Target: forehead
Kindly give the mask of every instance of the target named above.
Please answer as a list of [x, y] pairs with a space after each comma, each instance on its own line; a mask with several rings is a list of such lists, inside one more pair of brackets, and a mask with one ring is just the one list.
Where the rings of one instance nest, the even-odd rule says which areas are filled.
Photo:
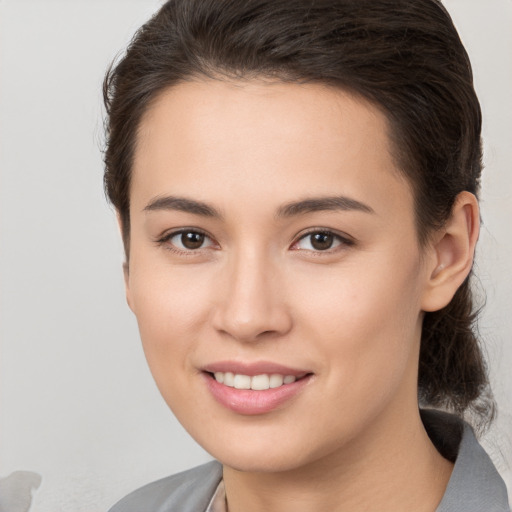
[[187, 194], [192, 186], [195, 195], [208, 199], [217, 193], [233, 192], [238, 196], [252, 197], [258, 194], [268, 200], [289, 201], [308, 194], [325, 195], [336, 189], [346, 195], [381, 196], [396, 192], [400, 187], [404, 196], [411, 196], [409, 187], [398, 170], [391, 153], [387, 119], [381, 111], [366, 101], [339, 89], [319, 84], [297, 84], [257, 80], [236, 82], [206, 80], [181, 83], [168, 89], [155, 99], [143, 118], [139, 127], [132, 178], [132, 199], [137, 202], [162, 194]]

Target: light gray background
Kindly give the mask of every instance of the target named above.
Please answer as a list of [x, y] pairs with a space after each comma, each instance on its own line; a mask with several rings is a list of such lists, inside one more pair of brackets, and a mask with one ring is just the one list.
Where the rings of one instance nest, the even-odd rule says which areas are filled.
[[[125, 303], [121, 274], [122, 252], [113, 213], [105, 202], [102, 190], [102, 163], [99, 149], [102, 138], [101, 80], [109, 61], [123, 48], [135, 30], [162, 3], [155, 0], [0, 0], [0, 323], [1, 344], [0, 375], [0, 477], [17, 470], [33, 470], [44, 477], [33, 504], [32, 512], [100, 512], [138, 485], [208, 460], [208, 456], [191, 440], [168, 411], [154, 385], [145, 364], [135, 322]], [[487, 342], [493, 384], [500, 409], [499, 421], [483, 441], [510, 486], [512, 482], [512, 340], [512, 94], [512, 0], [445, 0], [473, 60], [477, 89], [483, 106], [486, 169], [483, 184], [482, 212], [484, 223], [476, 270], [487, 293], [487, 305], [480, 328]]]

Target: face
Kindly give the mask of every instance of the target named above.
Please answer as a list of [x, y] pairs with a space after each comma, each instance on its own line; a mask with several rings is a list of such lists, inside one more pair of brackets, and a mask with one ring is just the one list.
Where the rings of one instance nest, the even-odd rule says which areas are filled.
[[391, 156], [385, 117], [368, 103], [327, 86], [255, 82], [232, 83], [207, 80], [180, 84], [160, 95], [142, 120], [136, 149], [131, 190], [131, 230], [129, 270], [126, 275], [128, 304], [136, 315], [147, 360], [164, 399], [191, 435], [214, 456], [228, 466], [247, 470], [272, 471], [292, 469], [343, 454], [417, 412], [416, 385], [423, 294], [428, 276], [417, 240], [411, 188], [401, 177]]

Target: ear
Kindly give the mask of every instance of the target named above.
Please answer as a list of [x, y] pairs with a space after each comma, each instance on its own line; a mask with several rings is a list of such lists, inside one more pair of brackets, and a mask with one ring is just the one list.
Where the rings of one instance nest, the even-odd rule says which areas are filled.
[[130, 308], [133, 311], [131, 300], [130, 286], [129, 273], [129, 267], [127, 262], [125, 261], [122, 266], [123, 266], [123, 272], [125, 288], [125, 294], [127, 303]]
[[[129, 276], [129, 264], [126, 258], [122, 266], [123, 270], [123, 274], [125, 287], [125, 294], [127, 303], [131, 310], [133, 311], [131, 300]], [[123, 234], [123, 225], [121, 217], [118, 211], [116, 215], [119, 230], [125, 249], [125, 258], [127, 257], [126, 248], [125, 242]]]
[[460, 193], [457, 197], [450, 216], [445, 225], [435, 234], [431, 249], [431, 255], [428, 259], [429, 263], [429, 277], [422, 299], [422, 311], [437, 311], [448, 305], [457, 290], [471, 271], [474, 257], [475, 248], [479, 233], [479, 209], [476, 197], [470, 193], [465, 191]]

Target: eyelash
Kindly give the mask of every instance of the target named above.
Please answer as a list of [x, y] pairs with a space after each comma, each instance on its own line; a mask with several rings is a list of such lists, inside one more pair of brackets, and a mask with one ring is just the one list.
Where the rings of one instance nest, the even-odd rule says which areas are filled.
[[[289, 246], [293, 250], [299, 250], [307, 251], [319, 256], [323, 254], [331, 254], [341, 249], [353, 246], [355, 242], [349, 238], [326, 228], [312, 228], [305, 233], [303, 233]], [[210, 246], [216, 246], [213, 238], [203, 231], [197, 228], [183, 228], [178, 230], [167, 233], [160, 237], [156, 241], [157, 245], [163, 246], [168, 250], [180, 255], [191, 256], [196, 255], [199, 251], [206, 247], [200, 247], [196, 249], [182, 249], [169, 242], [174, 237], [188, 233], [201, 235], [212, 242]], [[297, 244], [311, 236], [316, 234], [332, 236], [334, 241], [339, 243], [333, 248], [330, 247], [324, 250], [316, 249], [293, 249]]]
[[[301, 234], [292, 244], [292, 248], [307, 238], [317, 234], [332, 236], [334, 241], [339, 243], [333, 248], [330, 247], [324, 250], [301, 249], [319, 256], [332, 254], [338, 251], [352, 246], [355, 244], [354, 240], [348, 237], [329, 229], [316, 227], [318, 228], [310, 228], [307, 232]], [[300, 249], [293, 249], [296, 250], [302, 250]]]
[[188, 233], [193, 234], [198, 234], [203, 236], [211, 241], [212, 241], [212, 245], [216, 245], [213, 242], [213, 238], [203, 231], [197, 228], [183, 228], [177, 230], [166, 233], [160, 237], [156, 241], [157, 245], [164, 246], [165, 249], [180, 255], [190, 256], [194, 256], [199, 250], [203, 249], [202, 247], [197, 249], [182, 249], [169, 242], [174, 237]]

